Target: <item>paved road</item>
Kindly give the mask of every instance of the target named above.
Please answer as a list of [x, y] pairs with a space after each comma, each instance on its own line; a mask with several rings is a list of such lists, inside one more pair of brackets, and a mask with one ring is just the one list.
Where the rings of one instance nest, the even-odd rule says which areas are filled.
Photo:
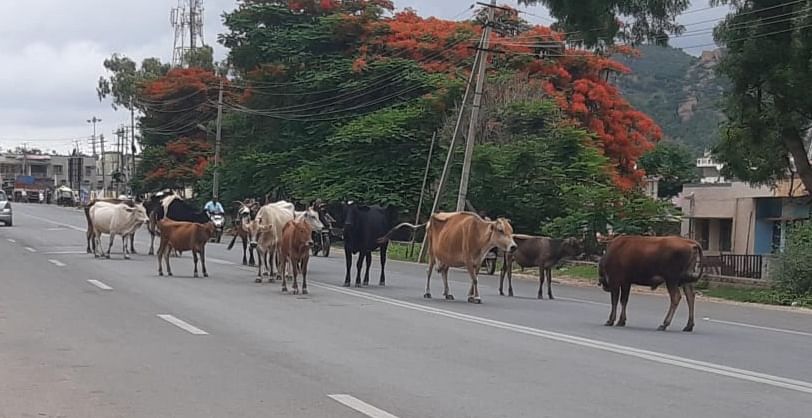
[[[424, 269], [414, 264], [390, 262], [387, 267], [388, 287], [343, 289], [343, 258], [313, 259], [310, 296], [281, 295], [279, 284], [254, 284], [253, 270], [237, 265], [242, 255], [219, 244], [208, 247], [210, 279], [192, 279], [190, 255], [173, 260], [175, 278], [157, 278], [155, 259], [141, 254], [126, 262], [115, 251], [113, 260], [96, 260], [84, 253], [83, 215], [77, 210], [37, 205], [16, 205], [14, 228], [0, 228], [0, 417], [247, 417], [270, 416], [315, 417], [700, 417], [805, 416], [812, 406], [811, 315], [705, 302], [697, 303], [698, 321], [694, 334], [679, 332], [686, 319], [683, 305], [670, 333], [655, 332], [668, 303], [660, 296], [632, 295], [627, 329], [602, 327], [608, 312], [608, 296], [597, 288], [556, 287], [557, 301], [534, 299], [536, 283], [518, 281], [516, 298], [497, 297], [496, 281], [488, 276], [481, 281], [482, 305], [423, 299]], [[468, 290], [465, 277], [455, 272], [451, 286], [460, 300]], [[144, 231], [137, 239], [137, 250], [145, 252], [148, 236]], [[435, 295], [441, 293], [440, 280], [432, 283]]]

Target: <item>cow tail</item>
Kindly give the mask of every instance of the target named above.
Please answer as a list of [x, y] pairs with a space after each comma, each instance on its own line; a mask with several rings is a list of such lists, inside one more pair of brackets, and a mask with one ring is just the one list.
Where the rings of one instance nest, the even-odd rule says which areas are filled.
[[384, 236], [376, 240], [379, 245], [382, 245], [388, 242], [393, 234], [400, 229], [404, 227], [407, 227], [413, 230], [413, 231], [427, 226], [427, 223], [416, 225], [408, 223], [401, 223], [393, 228]]
[[699, 244], [694, 244], [691, 259], [689, 265], [689, 269], [688, 276], [692, 282], [698, 281], [702, 278], [704, 271], [703, 254], [703, 250]]
[[86, 205], [83, 209], [86, 218], [87, 224], [87, 234], [89, 235], [94, 232], [93, 225], [90, 215], [90, 208], [92, 205], [92, 201], [90, 204]]
[[237, 234], [235, 232], [233, 236], [233, 237], [227, 248], [227, 250], [231, 250], [235, 244], [237, 238]]

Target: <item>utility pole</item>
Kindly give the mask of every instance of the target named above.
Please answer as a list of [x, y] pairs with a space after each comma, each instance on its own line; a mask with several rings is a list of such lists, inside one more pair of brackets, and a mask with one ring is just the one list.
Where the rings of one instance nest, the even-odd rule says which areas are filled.
[[215, 159], [214, 160], [213, 187], [212, 195], [215, 199], [219, 198], [219, 164], [221, 140], [222, 117], [223, 97], [223, 76], [221, 76], [219, 85], [218, 102], [216, 125]]
[[100, 140], [101, 158], [102, 183], [102, 188], [101, 190], [103, 198], [106, 194], [105, 192], [106, 190], [106, 180], [105, 161], [104, 138], [103, 134], [101, 134], [99, 140]]
[[136, 139], [134, 119], [134, 106], [133, 99], [131, 96], [129, 101], [130, 107], [130, 114], [131, 118], [130, 122], [130, 135], [131, 133], [130, 141], [131, 139], [130, 147], [132, 164], [130, 172], [130, 179], [134, 179], [136, 170]]
[[97, 156], [96, 149], [96, 123], [100, 123], [103, 120], [94, 116], [92, 118], [87, 120], [88, 123], [92, 123], [93, 127], [92, 145], [93, 155], [95, 157]]
[[[422, 186], [414, 223], [416, 225], [419, 223], [421, 210], [430, 168], [431, 164], [431, 160], [436, 139], [437, 133], [435, 132], [432, 137], [432, 139], [426, 165]], [[411, 257], [414, 251], [414, 247], [415, 241], [416, 231], [413, 231], [410, 246], [409, 253], [409, 257]]]
[[[482, 52], [482, 48], [485, 38], [485, 34], [483, 30], [483, 35], [480, 39], [471, 72], [467, 81], [466, 88], [460, 107], [454, 131], [452, 135], [444, 165], [434, 199], [430, 216], [437, 212], [439, 206], [439, 202], [443, 192], [452, 160], [456, 142], [462, 122], [465, 106], [467, 104], [473, 80], [481, 58]], [[426, 241], [428, 234], [425, 234], [421, 246], [421, 250], [418, 261], [421, 262], [425, 257], [427, 249], [426, 245]]]
[[489, 7], [488, 18], [484, 32], [481, 51], [481, 58], [479, 66], [473, 103], [471, 116], [466, 143], [464, 159], [456, 209], [458, 211], [463, 211], [465, 207], [470, 176], [470, 172], [476, 136], [476, 131], [482, 100], [487, 65], [489, 40], [493, 24], [496, 5], [496, 0], [491, 0], [491, 6]]

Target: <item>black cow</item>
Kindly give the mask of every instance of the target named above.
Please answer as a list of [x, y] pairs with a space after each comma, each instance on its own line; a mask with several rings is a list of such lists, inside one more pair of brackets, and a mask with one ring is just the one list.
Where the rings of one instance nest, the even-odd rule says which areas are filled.
[[[186, 222], [193, 222], [203, 224], [210, 222], [208, 214], [190, 205], [171, 191], [163, 191], [157, 193], [147, 200], [144, 205], [148, 215], [149, 219], [148, 229], [151, 236], [149, 255], [154, 255], [154, 241], [155, 237], [160, 235], [158, 225], [158, 221], [167, 218], [175, 221]], [[168, 208], [164, 210], [165, 205]]]
[[398, 214], [396, 208], [392, 207], [371, 206], [359, 204], [351, 201], [343, 204], [342, 211], [344, 247], [346, 263], [346, 273], [344, 287], [350, 287], [350, 273], [353, 254], [359, 254], [357, 265], [356, 287], [361, 287], [361, 269], [366, 259], [366, 268], [363, 285], [367, 286], [369, 282], [369, 271], [371, 263], [371, 256], [373, 251], [380, 249], [381, 265], [381, 272], [379, 285], [385, 286], [385, 266], [388, 241], [379, 245], [378, 240], [386, 235], [397, 222]]

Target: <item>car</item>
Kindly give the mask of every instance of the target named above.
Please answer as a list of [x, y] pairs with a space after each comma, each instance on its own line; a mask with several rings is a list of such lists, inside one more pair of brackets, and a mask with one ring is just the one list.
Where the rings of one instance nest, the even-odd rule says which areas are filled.
[[12, 210], [11, 203], [4, 191], [0, 190], [0, 222], [7, 226], [13, 226], [13, 214]]

